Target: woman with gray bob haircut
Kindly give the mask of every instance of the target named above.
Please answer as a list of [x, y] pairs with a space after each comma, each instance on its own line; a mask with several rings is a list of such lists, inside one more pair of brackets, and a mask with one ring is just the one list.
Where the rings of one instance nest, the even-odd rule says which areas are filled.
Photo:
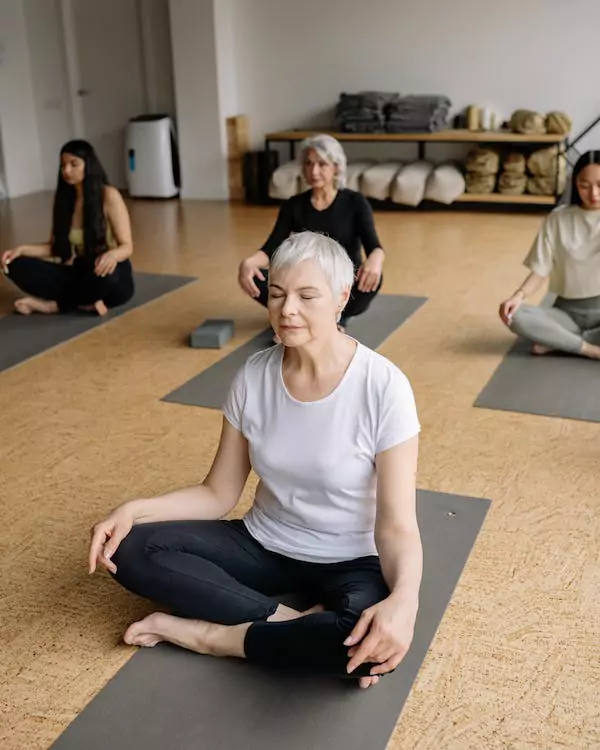
[[[268, 307], [270, 322], [282, 343], [251, 356], [235, 376], [224, 409], [220, 442], [210, 470], [202, 483], [158, 497], [128, 501], [94, 527], [89, 556], [90, 573], [102, 565], [126, 588], [167, 608], [174, 614], [157, 612], [130, 626], [123, 637], [130, 644], [149, 647], [166, 640], [186, 649], [215, 656], [244, 658], [265, 667], [353, 678], [366, 689], [400, 664], [413, 638], [422, 569], [422, 549], [416, 514], [416, 480], [419, 422], [412, 389], [406, 376], [391, 362], [338, 330], [337, 321], [348, 301], [354, 268], [346, 252], [333, 238], [304, 231], [285, 240], [271, 261]], [[260, 477], [251, 509], [240, 520], [224, 520], [238, 504], [251, 469]], [[292, 607], [282, 594], [303, 591], [310, 601]]]
[[[269, 237], [260, 250], [242, 261], [239, 267], [238, 281], [244, 291], [266, 307], [268, 296], [268, 268], [274, 252], [290, 234], [308, 230], [326, 234], [340, 243], [347, 253], [354, 266], [355, 277], [349, 302], [339, 324], [343, 330], [348, 319], [365, 312], [382, 285], [382, 272], [385, 255], [375, 229], [372, 210], [366, 198], [360, 193], [346, 188], [346, 156], [340, 143], [330, 135], [320, 134], [307, 139], [300, 146], [299, 159], [302, 166], [304, 178], [310, 189], [291, 198], [282, 204], [276, 224]], [[361, 244], [367, 257], [362, 255]]]

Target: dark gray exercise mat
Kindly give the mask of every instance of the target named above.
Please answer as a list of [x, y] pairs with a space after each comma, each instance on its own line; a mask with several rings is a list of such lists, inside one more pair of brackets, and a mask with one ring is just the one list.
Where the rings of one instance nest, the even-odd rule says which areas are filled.
[[[264, 331], [163, 398], [164, 401], [216, 409], [221, 409], [226, 399], [230, 385], [236, 372], [251, 355], [269, 346], [274, 333], [269, 329]], [[403, 323], [426, 302], [426, 298], [400, 295], [378, 295], [373, 301], [368, 311], [350, 321], [348, 327], [348, 333], [365, 345], [373, 349], [378, 347]]]
[[361, 691], [353, 680], [296, 676], [266, 671], [239, 660], [204, 657], [167, 645], [138, 651], [54, 743], [53, 750], [130, 750], [137, 747], [146, 750], [270, 750], [384, 750], [483, 523], [490, 503], [486, 500], [422, 491], [418, 495], [418, 512], [424, 548], [424, 570], [420, 607], [413, 644], [399, 668], [371, 690]]
[[580, 357], [556, 354], [537, 356], [531, 353], [531, 343], [522, 339], [518, 339], [475, 402], [475, 407], [594, 422], [600, 422], [600, 362]]
[[134, 297], [126, 304], [109, 312], [106, 316], [101, 317], [82, 312], [62, 315], [51, 315], [33, 314], [29, 316], [10, 314], [0, 318], [0, 371], [14, 366], [53, 347], [103, 324], [127, 312], [164, 295], [198, 279], [193, 277], [144, 273], [135, 273], [136, 291]]

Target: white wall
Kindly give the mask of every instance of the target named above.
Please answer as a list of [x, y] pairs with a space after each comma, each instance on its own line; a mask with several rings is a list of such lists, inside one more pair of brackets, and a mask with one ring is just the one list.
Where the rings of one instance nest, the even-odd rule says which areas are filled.
[[238, 110], [238, 99], [235, 38], [235, 24], [236, 0], [218, 0], [214, 3], [215, 47], [217, 73], [217, 80], [222, 151], [223, 157], [227, 159], [227, 143], [226, 118], [240, 114]]
[[39, 135], [44, 189], [53, 189], [56, 184], [58, 168], [58, 155], [60, 148], [72, 135], [72, 123], [68, 84], [66, 77], [64, 43], [60, 17], [59, 0], [24, 0], [24, 9], [26, 20], [35, 109]]
[[175, 115], [175, 101], [170, 24], [168, 0], [140, 0], [140, 8], [143, 54], [149, 112], [156, 113]]
[[3, 0], [0, 4], [0, 135], [2, 142], [5, 175], [9, 196], [15, 196], [43, 189], [44, 181], [32, 73], [29, 56], [25, 13], [22, 0]]
[[[302, 5], [274, 0], [233, 0], [238, 109], [249, 116], [254, 145], [259, 145], [268, 130], [330, 123], [332, 109], [340, 92], [374, 89], [414, 93], [447, 93], [458, 110], [471, 103], [489, 105], [506, 117], [519, 106], [547, 112], [552, 109], [566, 110], [573, 118], [575, 131], [581, 130], [600, 113], [600, 98], [591, 84], [598, 68], [598, 29], [600, 25], [600, 2], [596, 0], [573, 0], [569, 3], [552, 0], [465, 0], [370, 0], [366, 3], [355, 3], [348, 0], [303, 0]], [[600, 126], [589, 142], [600, 144]]]
[[182, 197], [201, 199], [225, 199], [228, 193], [227, 189], [222, 138], [222, 116], [219, 94], [215, 32], [215, 14], [212, 0], [169, 0], [173, 54], [176, 104], [181, 159]]
[[[8, 192], [11, 197], [55, 187], [58, 150], [63, 143], [75, 135], [85, 137], [85, 133], [74, 126], [71, 109], [65, 45], [63, 35], [60, 0], [0, 0], [0, 134]], [[140, 23], [143, 41], [146, 86], [149, 110], [175, 114], [172, 56], [170, 38], [168, 0], [139, 0], [141, 13]], [[99, 58], [99, 68], [105, 63]]]

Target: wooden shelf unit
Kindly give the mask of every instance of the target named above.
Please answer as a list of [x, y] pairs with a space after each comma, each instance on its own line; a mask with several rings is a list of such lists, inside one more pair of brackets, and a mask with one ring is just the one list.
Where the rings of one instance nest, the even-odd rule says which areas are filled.
[[[285, 130], [265, 134], [265, 150], [269, 151], [272, 143], [288, 143], [290, 158], [294, 159], [296, 146], [301, 141], [318, 133], [323, 133], [331, 135], [341, 142], [370, 143], [414, 143], [418, 145], [418, 159], [424, 159], [426, 145], [432, 143], [466, 143], [494, 145], [519, 145], [527, 147], [549, 147], [553, 145], [562, 145], [567, 146], [569, 134], [540, 134], [524, 135], [504, 130], [486, 131], [472, 131], [464, 129], [447, 129], [431, 133], [427, 132], [403, 133], [382, 133], [364, 134], [339, 132], [327, 128], [310, 130]], [[535, 195], [531, 194], [513, 195], [506, 195], [498, 193], [482, 194], [465, 193], [456, 200], [460, 203], [486, 204], [524, 206], [556, 206], [561, 195], [557, 192], [553, 195]]]

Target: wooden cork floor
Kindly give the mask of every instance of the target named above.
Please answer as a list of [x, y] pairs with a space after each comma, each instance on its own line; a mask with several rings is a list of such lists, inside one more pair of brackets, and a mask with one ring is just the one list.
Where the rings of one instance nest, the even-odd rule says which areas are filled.
[[[383, 345], [381, 352], [403, 368], [413, 383], [423, 425], [419, 483], [422, 488], [493, 499], [493, 505], [460, 583], [418, 677], [389, 747], [441, 750], [600, 748], [600, 615], [599, 432], [596, 424], [477, 409], [472, 405], [513, 340], [497, 321], [497, 304], [525, 275], [520, 263], [539, 226], [541, 217], [455, 213], [380, 213], [375, 220], [388, 253], [385, 292], [428, 296], [428, 302]], [[160, 398], [261, 330], [265, 313], [237, 289], [237, 261], [260, 245], [275, 218], [275, 209], [192, 202], [137, 202], [132, 205], [137, 270], [198, 276], [198, 281], [0, 375], [1, 526], [0, 531], [0, 746], [5, 750], [44, 750], [134, 652], [119, 641], [128, 622], [150, 611], [150, 606], [121, 590], [104, 575], [87, 576], [86, 553], [90, 526], [124, 499], [161, 492], [201, 480], [209, 466], [219, 434], [220, 416], [215, 412], [162, 402]], [[47, 233], [48, 195], [14, 200], [2, 231], [5, 242], [43, 239]], [[186, 344], [187, 334], [206, 317], [234, 317], [237, 337], [222, 351], [191, 350]], [[0, 315], [9, 312], [16, 293], [8, 281], [0, 278]], [[239, 511], [248, 505], [251, 486]]]

